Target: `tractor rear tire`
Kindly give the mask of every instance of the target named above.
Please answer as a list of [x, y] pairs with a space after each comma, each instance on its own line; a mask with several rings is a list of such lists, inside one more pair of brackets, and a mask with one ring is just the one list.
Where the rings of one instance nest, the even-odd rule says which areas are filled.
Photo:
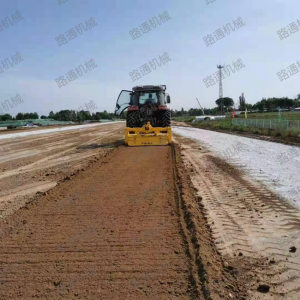
[[135, 128], [133, 127], [138, 127], [139, 119], [139, 111], [129, 111], [128, 113], [127, 111], [126, 126], [126, 127]]
[[170, 127], [171, 125], [171, 111], [169, 110], [164, 110], [160, 112], [160, 121], [161, 127]]

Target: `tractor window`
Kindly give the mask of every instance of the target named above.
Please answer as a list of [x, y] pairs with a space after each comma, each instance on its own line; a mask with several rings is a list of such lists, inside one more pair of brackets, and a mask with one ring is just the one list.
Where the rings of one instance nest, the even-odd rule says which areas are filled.
[[120, 94], [117, 101], [115, 110], [115, 114], [118, 116], [121, 115], [121, 114], [125, 109], [131, 105], [131, 97], [132, 91], [123, 90]]
[[158, 103], [158, 95], [154, 92], [140, 92], [139, 95], [139, 103], [142, 105], [146, 103], [146, 102], [151, 103]]

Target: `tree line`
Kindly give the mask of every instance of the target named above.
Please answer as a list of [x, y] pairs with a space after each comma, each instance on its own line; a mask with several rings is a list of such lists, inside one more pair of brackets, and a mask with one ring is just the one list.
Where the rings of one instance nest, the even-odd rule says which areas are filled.
[[[182, 110], [171, 110], [172, 116], [177, 117], [188, 115], [191, 116], [212, 115], [218, 115], [221, 111], [226, 112], [230, 112], [234, 109], [245, 111], [246, 107], [248, 111], [255, 110], [260, 112], [269, 111], [276, 111], [279, 106], [282, 109], [292, 109], [300, 106], [300, 94], [298, 94], [295, 100], [287, 97], [279, 98], [274, 97], [269, 99], [264, 98], [253, 105], [240, 100], [238, 100], [236, 104], [232, 98], [226, 97], [218, 99], [215, 102], [217, 106], [213, 108], [202, 108], [204, 109], [191, 108], [188, 110], [180, 109]], [[48, 116], [42, 115], [41, 119], [50, 118], [59, 121], [66, 121], [81, 122], [89, 120], [98, 121], [102, 119], [114, 119], [115, 117], [114, 113], [110, 113], [105, 110], [102, 112], [97, 112], [93, 113], [83, 110], [79, 111], [71, 110], [62, 110], [55, 113], [51, 111]], [[15, 118], [8, 114], [0, 115], [0, 121], [15, 120], [19, 120], [38, 119], [39, 117], [38, 112], [32, 113], [18, 113]], [[122, 118], [126, 118], [126, 112], [123, 111]]]
[[18, 120], [33, 119], [38, 119], [39, 117], [39, 115], [35, 112], [33, 113], [18, 113], [15, 118], [9, 114], [0, 115], [0, 121]]
[[[89, 120], [93, 120], [98, 121], [102, 119], [107, 119], [111, 120], [115, 117], [113, 113], [110, 113], [105, 110], [102, 112], [89, 113], [91, 112], [82, 110], [81, 111], [69, 110], [62, 110], [60, 111], [55, 113], [51, 111], [48, 116], [43, 115], [42, 114], [41, 119], [45, 119], [50, 118], [59, 121], [67, 121], [80, 122]], [[22, 120], [39, 119], [39, 116], [37, 112], [33, 112], [35, 113], [18, 113], [15, 118], [9, 114], [0, 115], [0, 121], [18, 120]]]
[[262, 98], [262, 100], [252, 105], [245, 102], [240, 99], [235, 103], [233, 99], [228, 97], [220, 98], [215, 101], [217, 107], [210, 109], [202, 108], [204, 109], [191, 108], [185, 111], [183, 107], [181, 110], [171, 110], [172, 116], [174, 117], [187, 116], [216, 115], [223, 111], [224, 112], [230, 112], [234, 110], [239, 110], [244, 111], [246, 110], [251, 111], [255, 110], [256, 111], [263, 112], [267, 111], [268, 112], [277, 111], [277, 108], [286, 109], [291, 110], [295, 108], [300, 107], [300, 94], [298, 94], [296, 99], [291, 99], [287, 97], [279, 98], [274, 97], [272, 98]]
[[50, 112], [48, 117], [44, 116], [41, 116], [42, 120], [44, 118], [50, 118], [54, 119], [58, 121], [67, 121], [80, 122], [90, 120], [98, 121], [102, 119], [108, 119], [110, 120], [115, 118], [115, 117], [114, 113], [110, 113], [105, 110], [103, 112], [99, 112], [91, 113], [90, 111], [80, 110], [82, 111], [68, 110], [62, 110], [56, 113], [52, 111]]

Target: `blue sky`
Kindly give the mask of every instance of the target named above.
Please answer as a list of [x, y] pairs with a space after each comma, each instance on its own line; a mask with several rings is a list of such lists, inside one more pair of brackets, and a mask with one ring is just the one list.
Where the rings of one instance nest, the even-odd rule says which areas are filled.
[[[294, 97], [300, 93], [300, 72], [281, 82], [278, 77], [277, 73], [300, 60], [300, 30], [281, 41], [277, 31], [300, 19], [300, 2], [295, 0], [250, 0], [246, 1], [228, 0], [216, 0], [208, 5], [204, 0], [173, 1], [169, 0], [108, 0], [69, 0], [59, 5], [57, 0], [2, 1], [0, 19], [4, 19], [19, 10], [24, 19], [0, 32], [2, 44], [0, 51], [0, 62], [19, 52], [24, 60], [0, 74], [1, 102], [9, 100], [19, 92], [24, 102], [16, 107], [9, 109], [8, 113], [27, 112], [37, 111], [40, 115], [64, 109], [77, 109], [92, 100], [96, 103], [99, 112], [103, 110], [114, 111], [115, 103], [120, 91], [141, 84], [166, 84], [171, 97], [171, 108], [176, 109], [197, 107], [196, 96], [203, 107], [214, 107], [218, 95], [218, 84], [206, 88], [203, 79], [217, 71], [216, 64], [221, 62], [230, 65], [239, 59], [243, 61], [245, 67], [223, 80], [224, 95], [237, 101], [240, 94], [244, 91], [247, 103], [254, 103], [265, 97]], [[240, 17], [246, 25], [208, 47], [202, 38]], [[54, 80], [80, 65], [85, 65], [92, 57], [98, 66], [60, 89]], [[155, 58], [161, 56], [164, 52], [168, 53], [171, 61], [139, 79], [133, 82], [129, 73]], [[147, 21], [162, 14], [167, 9], [171, 19], [133, 41], [129, 31]], [[59, 47], [55, 38], [81, 23], [85, 25], [85, 21], [93, 17], [98, 25]]]

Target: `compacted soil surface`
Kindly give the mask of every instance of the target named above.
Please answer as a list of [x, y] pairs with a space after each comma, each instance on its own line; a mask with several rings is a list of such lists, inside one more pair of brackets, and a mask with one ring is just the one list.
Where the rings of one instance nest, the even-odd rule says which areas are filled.
[[179, 148], [175, 146], [159, 147], [142, 147], [132, 148], [121, 146], [115, 150], [97, 157], [84, 168], [67, 176], [46, 192], [38, 193], [21, 208], [5, 218], [0, 227], [1, 234], [0, 255], [0, 299], [198, 299], [221, 298], [230, 299], [244, 295], [243, 285], [236, 282], [235, 278], [223, 264], [221, 256], [215, 249], [209, 228], [202, 213], [181, 161]]
[[178, 135], [174, 135], [175, 144], [159, 147], [124, 147], [124, 123], [116, 123], [61, 132], [44, 133], [40, 135], [8, 139], [0, 143], [3, 150], [0, 161], [0, 299], [217, 299], [300, 299], [300, 282], [299, 237], [300, 215], [298, 210], [258, 181], [251, 179], [243, 169], [225, 157], [211, 151], [207, 144]]

